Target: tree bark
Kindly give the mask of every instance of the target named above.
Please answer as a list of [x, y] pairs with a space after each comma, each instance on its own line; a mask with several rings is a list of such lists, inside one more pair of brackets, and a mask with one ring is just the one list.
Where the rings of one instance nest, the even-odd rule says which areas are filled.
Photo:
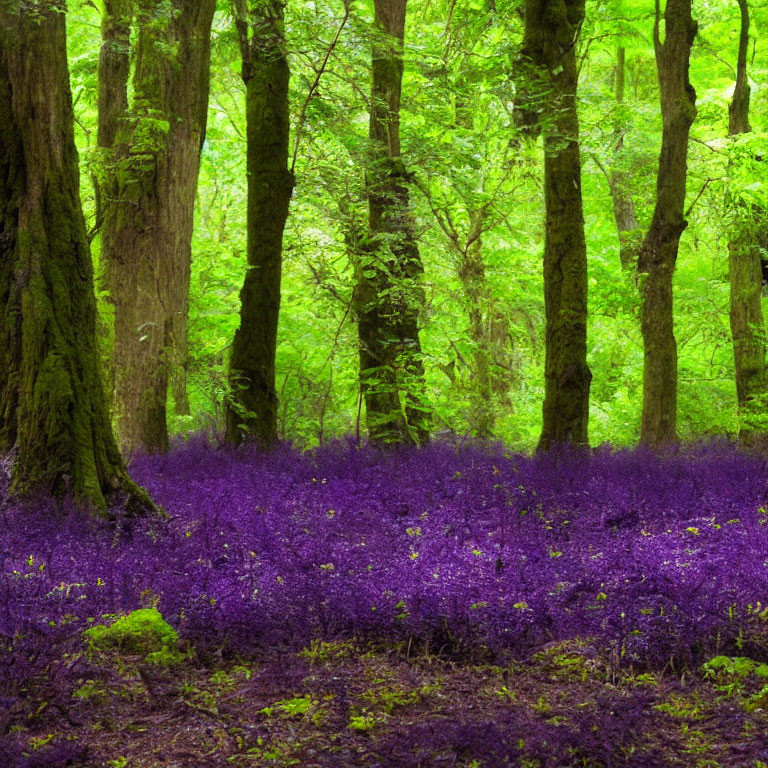
[[365, 401], [369, 439], [376, 444], [399, 443], [423, 444], [429, 437], [429, 417], [424, 395], [424, 371], [419, 334], [419, 315], [423, 300], [421, 281], [423, 270], [409, 208], [408, 176], [401, 155], [399, 124], [403, 68], [403, 49], [407, 0], [375, 0], [375, 35], [372, 53], [372, 86], [369, 130], [370, 158], [366, 181], [369, 209], [369, 241], [357, 269], [356, 312], [360, 345], [360, 379]]
[[275, 365], [281, 292], [282, 253], [283, 235], [294, 184], [293, 174], [288, 167], [289, 124], [289, 71], [284, 36], [284, 6], [281, 0], [255, 0], [247, 5], [245, 0], [233, 0], [233, 11], [242, 57], [242, 75], [246, 88], [248, 198], [247, 223], [248, 237], [246, 274], [240, 295], [241, 303], [240, 325], [235, 334], [230, 361], [230, 397], [227, 408], [226, 440], [236, 444], [245, 438], [269, 447], [277, 441], [277, 418], [278, 402], [275, 380]]
[[588, 443], [589, 392], [592, 377], [586, 358], [587, 296], [587, 265], [581, 185], [581, 170], [577, 105], [577, 72], [575, 47], [585, 12], [585, 0], [527, 0], [522, 58], [531, 64], [543, 112], [540, 121], [544, 139], [545, 161], [545, 249], [543, 262], [546, 324], [545, 389], [542, 430], [538, 450], [545, 450], [561, 444], [584, 445]]
[[171, 385], [175, 414], [179, 416], [188, 416], [191, 412], [188, 391], [189, 345], [188, 340], [188, 325], [189, 303], [187, 299], [173, 318], [171, 327], [173, 342], [173, 363], [171, 373]]
[[0, 238], [0, 385], [0, 450], [15, 450], [12, 490], [20, 495], [40, 491], [61, 495], [69, 493], [80, 503], [105, 513], [109, 505], [124, 503], [129, 513], [155, 510], [147, 494], [129, 479], [113, 438], [99, 372], [95, 332], [96, 314], [92, 267], [79, 191], [79, 170], [74, 138], [73, 114], [66, 53], [65, 13], [47, 0], [0, 11], [0, 214], [3, 223]]
[[677, 353], [673, 325], [673, 297], [672, 282], [680, 238], [687, 225], [684, 213], [687, 167], [687, 151], [690, 128], [696, 116], [695, 91], [689, 81], [689, 62], [691, 48], [697, 32], [697, 25], [691, 17], [692, 0], [667, 0], [665, 12], [665, 41], [661, 43], [659, 31], [660, 12], [657, 0], [654, 39], [663, 125], [662, 142], [658, 171], [656, 204], [651, 224], [641, 248], [638, 260], [638, 279], [641, 296], [641, 325], [644, 347], [643, 408], [641, 430], [641, 443], [655, 447], [676, 441], [677, 391]]
[[[765, 443], [766, 424], [766, 406], [768, 398], [768, 377], [766, 369], [766, 337], [762, 305], [762, 274], [760, 256], [760, 228], [764, 229], [764, 211], [746, 211], [737, 199], [731, 202], [737, 218], [728, 246], [730, 286], [730, 323], [733, 341], [736, 386], [740, 422], [739, 439], [743, 444]], [[747, 0], [738, 0], [741, 16], [736, 82], [729, 110], [729, 135], [733, 137], [752, 131], [749, 120], [750, 96], [747, 63], [749, 40], [749, 11]]]
[[120, 445], [125, 453], [167, 451], [166, 407], [168, 383], [177, 344], [183, 347], [185, 340], [174, 339], [175, 331], [187, 325], [179, 320], [186, 314], [189, 288], [194, 205], [201, 149], [206, 125], [209, 84], [210, 30], [216, 0], [138, 0], [137, 15], [139, 25], [133, 86], [133, 105], [128, 119], [121, 121], [114, 140], [116, 169], [104, 220], [102, 250], [114, 312], [115, 401]]

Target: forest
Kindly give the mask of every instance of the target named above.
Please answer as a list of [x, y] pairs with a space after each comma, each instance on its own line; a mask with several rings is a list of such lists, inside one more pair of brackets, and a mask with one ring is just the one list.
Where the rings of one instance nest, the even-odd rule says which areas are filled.
[[768, 768], [768, 357], [763, 301], [768, 292], [768, 55], [763, 44], [768, 8], [764, 0], [0, 0], [0, 765], [12, 768], [223, 768], [227, 766], [534, 768]]

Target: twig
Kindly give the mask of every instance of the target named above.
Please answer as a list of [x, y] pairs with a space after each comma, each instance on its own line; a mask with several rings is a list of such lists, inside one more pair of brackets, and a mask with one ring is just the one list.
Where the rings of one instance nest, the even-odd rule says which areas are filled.
[[710, 144], [703, 140], [691, 136], [691, 141], [698, 143], [704, 146], [712, 152], [720, 154], [727, 154], [724, 152], [716, 148], [711, 146]]
[[706, 189], [710, 182], [715, 179], [711, 178], [707, 178], [703, 185], [698, 194], [684, 214], [684, 218], [688, 219], [687, 218], [690, 214], [693, 208], [700, 198]]
[[306, 118], [306, 111], [311, 100], [316, 92], [323, 74], [330, 58], [339, 41], [342, 32], [349, 18], [351, 4], [351, 0], [344, 0], [344, 15], [337, 29], [331, 42], [327, 48], [320, 66], [316, 71], [316, 76], [311, 86], [303, 103], [297, 123], [295, 133], [294, 148], [290, 170], [293, 175], [297, 158], [304, 125]]

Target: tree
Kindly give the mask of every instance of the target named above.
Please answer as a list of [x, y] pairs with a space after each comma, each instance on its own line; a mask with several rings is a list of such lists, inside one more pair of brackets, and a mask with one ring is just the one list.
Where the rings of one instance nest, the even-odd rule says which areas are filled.
[[105, 197], [108, 193], [106, 177], [110, 171], [111, 154], [122, 122], [128, 115], [128, 86], [130, 75], [131, 45], [130, 40], [135, 0], [104, 0], [102, 18], [98, 73], [98, 111], [97, 142], [99, 149], [99, 168], [94, 180], [94, 190], [96, 201], [96, 231], [102, 227], [106, 202]]
[[366, 177], [369, 212], [369, 238], [357, 266], [356, 310], [360, 347], [360, 382], [366, 405], [367, 426], [371, 441], [380, 444], [407, 442], [422, 444], [429, 437], [429, 418], [424, 399], [424, 370], [419, 334], [419, 313], [423, 299], [420, 281], [423, 269], [409, 209], [409, 176], [401, 156], [400, 137], [400, 110], [403, 70], [403, 50], [407, 0], [375, 0], [374, 39], [372, 49], [372, 83], [369, 124], [370, 155]]
[[281, 0], [233, 0], [232, 9], [242, 57], [242, 76], [246, 89], [248, 200], [247, 221], [248, 239], [246, 272], [240, 296], [241, 304], [240, 325], [235, 334], [230, 361], [230, 399], [227, 410], [226, 437], [229, 442], [238, 444], [245, 436], [266, 447], [277, 441], [277, 397], [275, 383], [275, 364], [281, 288], [283, 235], [294, 185], [294, 177], [288, 166], [290, 121], [289, 112], [289, 84], [290, 74], [284, 35], [284, 6]]
[[57, 3], [40, 0], [14, 8], [5, 3], [0, 14], [0, 209], [3, 223], [0, 241], [0, 365], [4, 374], [0, 382], [0, 449], [15, 451], [12, 488], [19, 495], [41, 490], [59, 495], [70, 492], [77, 501], [103, 512], [112, 504], [125, 501], [130, 512], [153, 510], [149, 497], [129, 479], [113, 438], [99, 372], [95, 331], [96, 312], [91, 261], [79, 190], [78, 157], [74, 141], [73, 114], [67, 59], [65, 15]]
[[[94, 223], [89, 236], [94, 238], [102, 228], [108, 203], [115, 186], [114, 146], [120, 128], [128, 113], [129, 102], [128, 92], [131, 64], [131, 33], [135, 4], [135, 0], [104, 0], [101, 21], [101, 41], [98, 66], [97, 129], [97, 154], [91, 169], [91, 177], [94, 193]], [[97, 337], [100, 341], [103, 374], [108, 405], [112, 410], [115, 386], [115, 376], [113, 350], [114, 317], [97, 313]], [[102, 262], [97, 273], [97, 283], [102, 293], [108, 294], [109, 289], [106, 271]]]
[[[133, 78], [133, 105], [123, 117], [116, 110], [104, 115], [98, 136], [101, 145], [114, 141], [114, 158], [101, 205], [103, 209], [102, 254], [114, 316], [115, 403], [120, 444], [125, 452], [162, 452], [168, 448], [166, 413], [168, 382], [177, 349], [184, 358], [195, 194], [201, 150], [206, 128], [209, 83], [210, 31], [216, 0], [137, 0], [138, 35]], [[123, 58], [113, 68], [100, 105], [108, 109], [107, 94], [114, 91], [122, 99], [125, 82], [125, 62]], [[125, 42], [125, 22], [130, 9], [114, 5], [114, 23], [122, 32], [122, 46]]]
[[691, 15], [692, 0], [667, 0], [664, 16], [665, 26], [665, 41], [660, 41], [660, 0], [656, 0], [656, 9], [653, 35], [663, 123], [661, 152], [658, 167], [656, 202], [651, 223], [638, 255], [638, 278], [641, 297], [641, 326], [644, 348], [643, 405], [640, 440], [646, 445], [657, 446], [676, 441], [677, 395], [677, 350], [673, 325], [673, 302], [672, 281], [681, 236], [687, 225], [684, 208], [687, 176], [687, 153], [689, 132], [696, 116], [696, 93], [689, 80], [690, 51], [697, 32], [697, 25]]
[[[735, 375], [740, 422], [739, 439], [748, 443], [758, 438], [759, 434], [766, 432], [765, 411], [768, 388], [766, 365], [766, 337], [762, 306], [762, 275], [760, 253], [760, 236], [765, 237], [765, 211], [746, 206], [733, 194], [731, 201], [737, 220], [733, 233], [728, 244], [730, 289], [730, 323], [733, 340]], [[738, 0], [740, 11], [740, 32], [735, 86], [729, 108], [729, 135], [733, 137], [752, 132], [749, 118], [750, 100], [750, 87], [748, 79], [749, 11], [747, 0]]]
[[[611, 167], [608, 178], [619, 241], [621, 266], [626, 270], [635, 270], [638, 246], [638, 223], [635, 215], [634, 202], [626, 170], [617, 163]], [[615, 95], [618, 113], [615, 128], [614, 152], [620, 161], [624, 148], [624, 142], [626, 130], [623, 118], [626, 72], [626, 48], [620, 44], [617, 49], [617, 58], [615, 80]]]
[[[589, 392], [592, 375], [586, 360], [587, 294], [587, 265], [582, 196], [577, 97], [578, 75], [575, 48], [585, 13], [585, 0], [526, 0], [522, 58], [533, 81], [528, 87], [537, 103], [540, 117], [536, 118], [544, 135], [545, 245], [543, 264], [546, 324], [545, 385], [542, 430], [538, 450], [568, 443], [582, 445], [588, 442]], [[532, 121], [529, 105], [527, 122]]]

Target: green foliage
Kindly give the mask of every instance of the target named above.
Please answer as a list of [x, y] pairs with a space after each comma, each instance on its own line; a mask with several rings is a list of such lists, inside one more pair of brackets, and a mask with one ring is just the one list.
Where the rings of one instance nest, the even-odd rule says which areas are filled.
[[[483, 412], [492, 422], [492, 435], [518, 447], [533, 447], [539, 435], [543, 389], [542, 199], [540, 147], [519, 134], [513, 110], [519, 92], [514, 69], [522, 30], [517, 1], [457, 3], [411, 0], [408, 10], [401, 124], [404, 165], [412, 173], [411, 202], [425, 268], [425, 302], [421, 334], [429, 400], [435, 429], [473, 435]], [[307, 447], [359, 429], [358, 347], [353, 304], [354, 269], [353, 244], [364, 245], [367, 237], [366, 170], [372, 3], [355, 1], [317, 88], [308, 96], [333, 35], [345, 19], [342, 0], [297, 1], [286, 6], [297, 183], [286, 231], [277, 369], [280, 435]], [[589, 269], [588, 361], [592, 371], [590, 441], [632, 445], [639, 435], [643, 357], [638, 319], [638, 293], [634, 276], [622, 270], [607, 173], [626, 173], [640, 231], [646, 232], [652, 210], [661, 127], [652, 39], [652, 4], [631, 0], [589, 1], [578, 52], [583, 186]], [[689, 148], [688, 217], [675, 276], [675, 326], [679, 357], [679, 434], [683, 439], [738, 432], [733, 357], [728, 320], [728, 238], [735, 222], [757, 221], [768, 205], [768, 163], [761, 159], [768, 136], [767, 48], [759, 42], [750, 51], [753, 133], [728, 140], [728, 104], [733, 86], [739, 12], [737, 3], [699, 3], [694, 11], [701, 26], [690, 66], [699, 111]], [[172, 417], [174, 431], [221, 427], [225, 402], [227, 358], [237, 321], [245, 258], [246, 204], [244, 87], [240, 78], [238, 45], [224, 3], [214, 22], [211, 104], [198, 193], [191, 279], [188, 382], [192, 415]], [[68, 35], [86, 214], [94, 215], [90, 173], [94, 167], [99, 13], [92, 2], [70, 3]], [[461, 275], [478, 210], [483, 212], [479, 239], [472, 241], [484, 268], [484, 279], [473, 288]], [[768, 21], [766, 5], [752, 2], [751, 35], [759, 41]], [[621, 103], [615, 95], [618, 45], [626, 51], [626, 83]], [[139, 127], [151, 145], [168, 127], [148, 115]], [[478, 367], [483, 350], [491, 362], [491, 395], [484, 397]], [[617, 129], [624, 136], [617, 152]]]
[[354, 654], [354, 644], [350, 641], [329, 642], [320, 640], [313, 640], [310, 646], [300, 652], [301, 656], [316, 664], [322, 664], [339, 661], [352, 657]]
[[705, 677], [714, 681], [716, 689], [727, 696], [742, 696], [748, 680], [759, 681], [763, 685], [756, 691], [752, 691], [747, 694], [744, 704], [748, 711], [764, 707], [768, 704], [768, 682], [764, 682], [768, 677], [768, 664], [755, 661], [747, 657], [739, 657], [717, 656], [701, 666]]

